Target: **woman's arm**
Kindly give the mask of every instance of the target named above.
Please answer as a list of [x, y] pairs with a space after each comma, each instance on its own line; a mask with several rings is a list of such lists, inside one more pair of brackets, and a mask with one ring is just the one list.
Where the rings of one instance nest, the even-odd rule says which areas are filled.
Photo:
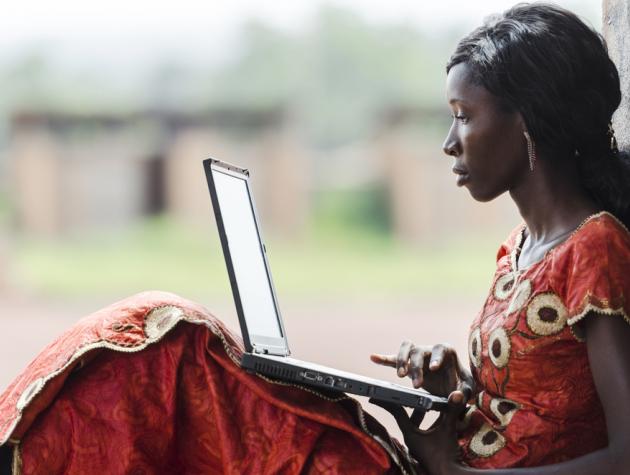
[[[618, 316], [590, 315], [582, 321], [586, 332], [589, 361], [595, 384], [605, 413], [609, 442], [606, 448], [566, 462], [541, 467], [485, 470], [469, 468], [457, 464], [455, 460], [456, 448], [455, 417], [451, 414], [446, 416], [440, 426], [428, 433], [420, 431], [398, 410], [392, 407], [388, 408], [396, 418], [403, 432], [408, 448], [420, 460], [424, 461], [430, 475], [627, 475], [630, 470], [630, 325]], [[459, 410], [456, 404], [452, 408], [451, 412]], [[463, 398], [459, 397], [455, 399], [461, 404]]]
[[563, 463], [528, 469], [478, 470], [462, 467], [456, 467], [452, 474], [517, 475], [624, 475], [630, 473], [630, 325], [619, 316], [589, 315], [584, 322], [587, 338], [587, 345], [590, 365], [596, 387], [605, 412], [609, 443], [606, 448]]

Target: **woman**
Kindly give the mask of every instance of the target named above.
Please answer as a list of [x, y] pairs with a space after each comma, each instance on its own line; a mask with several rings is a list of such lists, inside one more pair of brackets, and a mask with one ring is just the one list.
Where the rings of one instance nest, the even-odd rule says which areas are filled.
[[[627, 160], [617, 150], [610, 119], [621, 101], [617, 70], [607, 55], [603, 39], [572, 14], [553, 5], [519, 5], [488, 21], [461, 41], [447, 65], [447, 97], [454, 119], [444, 144], [444, 152], [452, 158], [458, 186], [465, 186], [476, 201], [489, 201], [508, 191], [524, 221], [498, 250], [496, 274], [487, 301], [470, 329], [469, 350], [472, 373], [462, 368], [453, 350], [440, 346], [429, 348], [403, 343], [397, 356], [372, 355], [375, 362], [396, 367], [399, 376], [410, 376], [415, 386], [450, 395], [452, 402], [463, 403], [465, 393], [474, 393], [457, 434], [456, 408], [430, 434], [419, 431], [399, 408], [389, 408], [402, 428], [408, 448], [432, 474], [486, 473], [491, 474], [617, 474], [630, 473], [630, 407], [624, 402], [630, 392], [630, 238], [626, 225], [630, 222], [630, 185]], [[466, 466], [458, 463], [458, 446]]]
[[522, 5], [505, 12], [463, 39], [447, 66], [447, 98], [455, 116], [443, 149], [453, 160], [458, 185], [467, 187], [474, 199], [486, 202], [509, 190], [525, 222], [499, 249], [496, 275], [488, 300], [472, 326], [469, 347], [472, 372], [465, 369], [452, 349], [439, 345], [428, 349], [403, 342], [397, 356], [372, 355], [375, 362], [396, 367], [399, 376], [411, 376], [414, 386], [450, 396], [450, 409], [430, 432], [420, 432], [402, 409], [388, 406], [402, 428], [408, 448], [423, 467], [419, 469], [352, 400], [290, 387], [247, 374], [238, 368], [240, 345], [220, 323], [199, 306], [166, 294], [142, 294], [88, 317], [45, 350], [0, 398], [0, 445], [11, 446], [14, 472], [39, 473], [155, 473], [373, 473], [422, 471], [434, 475], [468, 473], [525, 474], [621, 474], [629, 467], [630, 410], [623, 400], [630, 392], [630, 300], [630, 235], [622, 223], [630, 221], [625, 158], [616, 150], [610, 119], [620, 100], [618, 76], [600, 37], [569, 12], [547, 5]]

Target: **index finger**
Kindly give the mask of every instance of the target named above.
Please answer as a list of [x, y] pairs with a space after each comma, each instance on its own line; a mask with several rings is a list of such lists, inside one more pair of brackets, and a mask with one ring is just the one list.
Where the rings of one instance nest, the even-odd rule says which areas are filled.
[[433, 347], [432, 352], [430, 364], [429, 368], [433, 371], [440, 369], [446, 357], [450, 357], [454, 354], [454, 350], [450, 345], [442, 344], [438, 344]]
[[397, 364], [397, 355], [387, 355], [375, 354], [371, 354], [370, 357], [371, 361], [377, 364], [390, 367], [396, 368]]

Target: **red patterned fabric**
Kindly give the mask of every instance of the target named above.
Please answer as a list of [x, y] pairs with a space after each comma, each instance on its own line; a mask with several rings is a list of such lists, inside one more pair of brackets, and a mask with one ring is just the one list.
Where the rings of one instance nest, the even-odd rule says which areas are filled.
[[524, 227], [517, 229], [500, 249], [497, 258], [497, 269], [490, 294], [482, 310], [470, 328], [469, 353], [473, 374], [481, 391], [475, 404], [470, 407], [462, 423], [460, 444], [468, 465], [483, 468], [539, 466], [568, 460], [607, 446], [605, 419], [590, 370], [586, 346], [579, 322], [588, 314], [596, 313], [599, 318], [623, 318], [630, 323], [630, 233], [609, 213], [601, 213], [591, 217], [568, 239], [548, 252], [541, 261], [523, 270], [516, 269], [516, 259], [524, 237]]
[[[352, 398], [334, 397], [265, 380], [242, 370], [238, 364], [242, 350], [239, 340], [201, 306], [169, 294], [150, 292], [128, 298], [82, 320], [43, 351], [0, 397], [0, 443], [16, 446], [16, 472], [28, 474], [214, 474], [291, 474], [304, 473], [357, 474], [413, 472], [402, 450]], [[488, 300], [470, 329], [469, 352], [473, 373], [481, 392], [462, 420], [460, 443], [465, 464], [482, 468], [535, 466], [560, 462], [604, 447], [607, 443], [603, 412], [594, 387], [579, 323], [589, 311], [630, 321], [630, 300], [630, 234], [613, 216], [604, 213], [591, 217], [569, 239], [549, 252], [543, 260], [522, 271], [516, 268], [516, 258], [523, 239], [523, 228], [516, 230], [499, 250], [496, 273]]]
[[84, 319], [43, 351], [0, 397], [0, 445], [7, 443], [17, 446], [16, 469], [25, 474], [276, 474], [353, 474], [399, 473], [404, 470], [392, 458], [405, 467], [404, 453], [389, 438], [384, 430], [349, 397], [329, 397], [308, 390], [270, 382], [241, 370], [238, 365], [241, 349], [239, 341], [202, 307], [169, 294], [152, 292], [141, 294], [113, 305]]

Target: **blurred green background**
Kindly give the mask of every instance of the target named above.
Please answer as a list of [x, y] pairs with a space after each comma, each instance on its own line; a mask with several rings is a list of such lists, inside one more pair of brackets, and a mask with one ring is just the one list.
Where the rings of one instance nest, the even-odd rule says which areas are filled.
[[[201, 163], [208, 155], [249, 168], [281, 307], [288, 306], [294, 319], [290, 326], [300, 354], [354, 369], [365, 363], [367, 351], [393, 349], [397, 341], [421, 327], [427, 340], [452, 338], [457, 346], [465, 343], [466, 328], [488, 289], [499, 244], [521, 219], [506, 196], [488, 204], [475, 203], [464, 189], [458, 189], [440, 145], [452, 119], [444, 101], [445, 64], [458, 39], [480, 23], [486, 15], [512, 6], [507, 0], [421, 2], [353, 0], [258, 2], [248, 0], [197, 2], [189, 0], [166, 4], [144, 1], [83, 2], [63, 0], [49, 4], [25, 0], [5, 10], [0, 35], [0, 324], [1, 388], [48, 341], [82, 315], [112, 301], [146, 289], [167, 290], [201, 302], [233, 322], [231, 293]], [[324, 353], [308, 337], [342, 324], [348, 333], [360, 327], [353, 350], [345, 349], [344, 332], [331, 340], [338, 352]], [[601, 7], [599, 0], [558, 1], [600, 28]]]
[[[254, 8], [245, 2], [231, 12], [214, 5], [198, 12], [209, 17], [223, 14], [232, 19], [229, 40], [217, 46], [211, 33], [181, 39], [177, 47], [168, 48], [168, 29], [152, 39], [152, 28], [136, 32], [137, 52], [125, 55], [119, 48], [123, 42], [133, 50], [134, 36], [128, 32], [117, 39], [116, 27], [104, 21], [97, 32], [85, 33], [95, 12], [79, 11], [76, 18], [58, 17], [59, 28], [42, 32], [21, 30], [18, 25], [8, 32], [0, 59], [0, 170], [0, 214], [4, 236], [2, 244], [4, 289], [51, 296], [120, 295], [144, 288], [164, 288], [196, 297], [225, 291], [225, 274], [209, 208], [196, 197], [199, 209], [194, 219], [180, 220], [164, 202], [117, 220], [76, 218], [71, 222], [44, 223], [51, 210], [38, 210], [47, 217], [34, 218], [25, 195], [38, 195], [47, 172], [40, 171], [35, 157], [23, 171], [17, 164], [27, 152], [13, 143], [37, 138], [32, 122], [50, 123], [48, 139], [66, 143], [56, 148], [56, 159], [62, 162], [75, 141], [83, 145], [81, 160], [90, 161], [91, 150], [108, 146], [94, 136], [110, 122], [151, 110], [171, 116], [239, 113], [246, 116], [273, 109], [287, 116], [272, 126], [287, 130], [302, 157], [299, 166], [287, 159], [281, 167], [300, 167], [303, 205], [296, 223], [274, 227], [274, 219], [262, 226], [272, 235], [271, 260], [279, 287], [293, 296], [356, 292], [367, 289], [383, 295], [448, 293], [455, 285], [461, 292], [480, 293], [488, 281], [498, 240], [519, 220], [498, 205], [469, 220], [470, 210], [455, 212], [465, 202], [448, 177], [430, 175], [429, 180], [448, 180], [448, 186], [426, 195], [391, 198], [398, 183], [382, 170], [390, 166], [388, 152], [361, 156], [361, 150], [376, 150], [384, 135], [394, 136], [414, 161], [439, 161], [440, 145], [450, 117], [443, 103], [444, 64], [459, 37], [482, 15], [510, 6], [511, 2], [476, 3], [473, 19], [462, 2], [452, 2], [449, 12], [412, 9], [403, 2], [390, 5], [400, 14], [382, 18], [371, 2], [316, 3], [296, 13], [296, 21]], [[419, 198], [425, 208], [439, 208], [438, 216], [424, 215], [410, 233], [399, 220], [413, 219], [414, 205], [405, 212], [405, 202]], [[563, 1], [598, 26], [599, 5], [595, 2]], [[142, 136], [160, 144], [173, 139], [163, 129]], [[248, 159], [254, 174], [266, 164], [264, 156]], [[240, 163], [239, 147], [229, 148], [225, 160]], [[435, 165], [420, 165], [415, 173], [436, 174]], [[53, 124], [60, 118], [72, 124], [70, 132]], [[131, 135], [140, 135], [141, 125], [131, 124]], [[88, 44], [83, 49], [69, 46], [82, 39]], [[238, 133], [246, 140], [251, 131], [242, 126]], [[172, 38], [187, 27], [181, 25], [169, 32]], [[409, 216], [395, 220], [396, 207]], [[67, 200], [90, 199], [77, 192]], [[56, 173], [72, 173], [72, 168], [57, 167]], [[55, 195], [42, 193], [41, 200], [52, 200]], [[414, 147], [430, 150], [419, 157]], [[17, 21], [29, 12], [15, 11]], [[164, 187], [163, 170], [156, 186]], [[100, 117], [95, 126], [82, 123]], [[30, 175], [44, 175], [30, 184]], [[84, 211], [94, 217], [98, 207]], [[359, 143], [358, 151], [344, 151]]]

